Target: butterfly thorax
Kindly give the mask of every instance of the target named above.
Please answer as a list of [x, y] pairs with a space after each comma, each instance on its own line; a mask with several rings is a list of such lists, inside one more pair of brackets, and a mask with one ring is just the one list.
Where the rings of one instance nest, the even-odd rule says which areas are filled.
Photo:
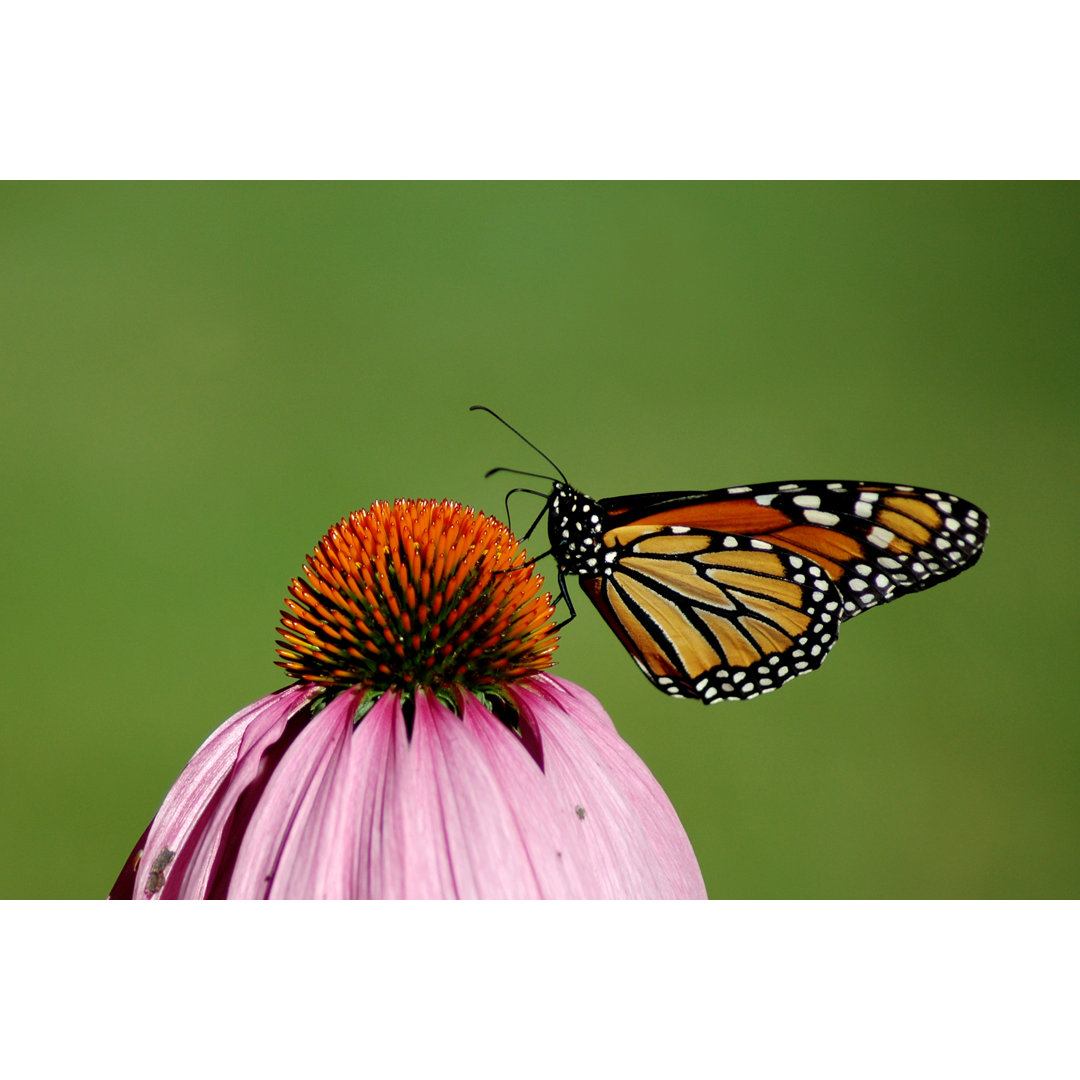
[[606, 529], [605, 515], [598, 502], [567, 485], [556, 482], [550, 500], [548, 520], [548, 532], [552, 551], [562, 572], [583, 575], [599, 575], [603, 566], [603, 548], [602, 537]]

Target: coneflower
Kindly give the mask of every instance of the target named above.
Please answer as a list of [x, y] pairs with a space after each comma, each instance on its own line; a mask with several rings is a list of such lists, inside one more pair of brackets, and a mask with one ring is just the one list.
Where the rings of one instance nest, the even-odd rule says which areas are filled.
[[454, 503], [421, 500], [377, 503], [331, 527], [290, 587], [280, 626], [279, 663], [296, 682], [239, 711], [208, 737], [176, 781], [116, 883], [111, 898], [706, 898], [701, 874], [687, 836], [661, 787], [616, 730], [597, 700], [578, 686], [547, 673], [556, 645], [551, 601], [515, 538], [502, 523]]

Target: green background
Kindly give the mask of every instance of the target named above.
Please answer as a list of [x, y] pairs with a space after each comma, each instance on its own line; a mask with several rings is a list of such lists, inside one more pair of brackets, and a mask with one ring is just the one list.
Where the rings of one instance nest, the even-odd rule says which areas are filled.
[[[273, 663], [276, 619], [288, 581], [329, 524], [375, 499], [448, 496], [500, 515], [508, 478], [482, 479], [494, 464], [544, 471], [543, 461], [470, 403], [491, 405], [554, 457], [576, 485], [595, 496], [812, 477], [878, 479], [940, 487], [977, 502], [992, 520], [988, 551], [972, 573], [849, 623], [823, 670], [753, 702], [712, 707], [667, 699], [648, 685], [583, 596], [558, 654], [558, 672], [592, 690], [668, 791], [694, 843], [711, 897], [1074, 897], [1080, 894], [1077, 541], [1080, 188], [1067, 184], [8, 184], [0, 188], [0, 430], [4, 569], [0, 896], [102, 897], [171, 783], [201, 740], [233, 711], [284, 683]], [[533, 504], [520, 496], [517, 525], [529, 521]]]

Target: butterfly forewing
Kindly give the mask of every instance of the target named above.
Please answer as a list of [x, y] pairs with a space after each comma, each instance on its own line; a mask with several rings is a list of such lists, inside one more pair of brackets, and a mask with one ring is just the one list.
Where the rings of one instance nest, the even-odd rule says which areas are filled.
[[971, 503], [947, 493], [905, 485], [847, 481], [793, 481], [698, 492], [658, 493], [599, 501], [613, 528], [630, 524], [686, 527], [757, 538], [810, 559], [830, 577], [843, 597], [842, 618], [847, 619], [876, 605], [939, 583], [973, 565], [981, 555], [987, 527], [986, 516]]
[[605, 573], [594, 575], [582, 574], [582, 586], [643, 670], [656, 685], [671, 695], [698, 698], [707, 702], [750, 699], [819, 666], [835, 639], [843, 602], [836, 588], [814, 560], [757, 539], [680, 526], [658, 526], [639, 523], [611, 528], [603, 536]]

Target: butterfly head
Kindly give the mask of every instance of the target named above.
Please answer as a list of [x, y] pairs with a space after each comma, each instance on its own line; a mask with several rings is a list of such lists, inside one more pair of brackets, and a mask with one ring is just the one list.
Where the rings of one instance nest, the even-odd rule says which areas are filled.
[[[475, 405], [470, 409], [487, 412], [515, 434], [553, 466], [559, 479], [544, 474], [500, 467], [488, 470], [486, 477], [503, 472], [549, 480], [553, 486], [540, 513], [520, 539], [527, 540], [547, 512], [549, 541], [560, 572], [560, 588], [563, 574], [587, 575], [601, 575], [606, 565], [602, 538], [607, 526], [605, 513], [597, 500], [589, 498], [572, 486], [563, 472], [551, 458], [495, 412], [485, 406]], [[507, 493], [507, 513], [509, 518], [509, 497], [519, 491], [543, 497], [543, 493], [532, 488], [518, 487]]]
[[602, 536], [605, 530], [604, 514], [598, 502], [564, 483], [555, 481], [549, 501], [548, 527], [549, 540], [561, 571], [565, 573], [592, 575], [601, 573], [604, 565]]

